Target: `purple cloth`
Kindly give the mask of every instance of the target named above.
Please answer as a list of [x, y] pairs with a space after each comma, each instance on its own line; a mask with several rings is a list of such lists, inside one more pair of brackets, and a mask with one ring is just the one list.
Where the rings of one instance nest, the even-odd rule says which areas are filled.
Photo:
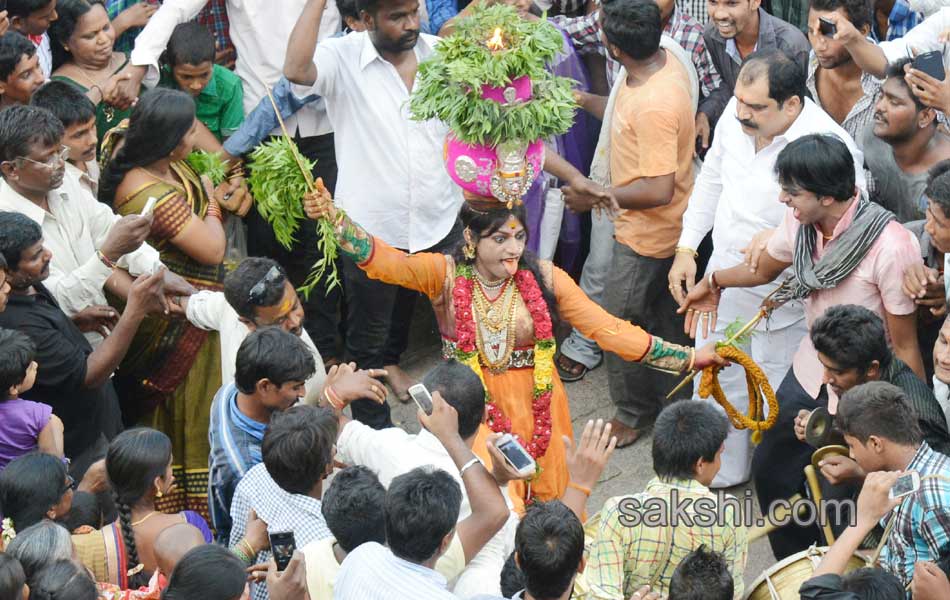
[[[582, 173], [588, 173], [596, 142], [588, 113], [578, 110], [573, 125], [570, 130], [554, 139], [554, 150]], [[558, 244], [558, 265], [571, 274], [579, 271], [582, 266], [579, 262], [582, 238], [580, 216], [565, 208]], [[550, 187], [545, 176], [537, 178], [523, 199], [527, 214], [529, 237], [528, 248], [536, 253], [539, 248], [541, 222], [546, 194]], [[578, 90], [589, 91], [589, 83], [586, 68], [576, 53], [568, 36], [562, 30], [563, 50], [547, 68], [555, 75], [576, 80]]]
[[43, 428], [48, 424], [53, 409], [48, 405], [19, 398], [0, 402], [0, 469], [4, 468], [12, 460], [37, 448], [38, 437]]
[[204, 537], [206, 543], [213, 543], [213, 535], [206, 521], [201, 515], [194, 511], [187, 510], [181, 512], [185, 517], [187, 523], [194, 526], [200, 530]]

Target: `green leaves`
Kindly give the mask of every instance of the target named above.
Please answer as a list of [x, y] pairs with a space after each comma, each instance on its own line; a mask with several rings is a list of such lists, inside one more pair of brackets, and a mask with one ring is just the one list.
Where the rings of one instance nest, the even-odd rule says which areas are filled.
[[213, 186], [217, 186], [225, 180], [228, 167], [224, 160], [215, 153], [210, 153], [203, 150], [194, 150], [186, 159], [199, 176], [203, 175], [209, 177]]
[[[755, 330], [750, 330], [736, 338], [732, 343], [728, 344], [723, 341], [717, 343], [717, 347], [728, 346], [738, 347], [748, 344], [751, 340]], [[738, 318], [727, 326], [724, 333], [725, 337], [725, 340], [729, 340], [745, 327], [746, 324], [742, 318]]]
[[[493, 145], [516, 138], [531, 141], [564, 133], [572, 126], [576, 105], [572, 96], [573, 80], [552, 76], [545, 67], [562, 49], [563, 39], [559, 31], [545, 20], [525, 20], [510, 6], [499, 4], [487, 7], [482, 2], [470, 16], [460, 21], [456, 33], [440, 42], [433, 57], [419, 65], [418, 78], [410, 104], [411, 117], [416, 120], [440, 119], [448, 125], [456, 138], [465, 143]], [[481, 85], [502, 87], [521, 75], [531, 77], [534, 97], [529, 101], [506, 105], [481, 97]], [[504, 49], [493, 52], [485, 44], [497, 28], [501, 30]]]

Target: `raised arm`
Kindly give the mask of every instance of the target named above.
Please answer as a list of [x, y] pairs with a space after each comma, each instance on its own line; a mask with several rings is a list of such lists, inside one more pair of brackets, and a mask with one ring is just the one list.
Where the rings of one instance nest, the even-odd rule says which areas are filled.
[[326, 4], [326, 0], [308, 0], [291, 33], [284, 64], [284, 75], [289, 81], [301, 85], [313, 85], [316, 81], [318, 76], [317, 69], [313, 59], [318, 39], [319, 26]]

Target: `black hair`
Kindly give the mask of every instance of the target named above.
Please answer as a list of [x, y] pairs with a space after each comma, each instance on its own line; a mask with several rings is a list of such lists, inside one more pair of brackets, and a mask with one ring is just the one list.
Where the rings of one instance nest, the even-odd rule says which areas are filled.
[[861, 306], [846, 304], [831, 307], [812, 324], [809, 334], [815, 350], [825, 355], [833, 361], [842, 369], [855, 369], [865, 371], [877, 360], [882, 371], [890, 365], [892, 353], [888, 346], [883, 320], [877, 314]]
[[365, 466], [356, 465], [347, 467], [336, 474], [322, 498], [321, 510], [328, 528], [341, 548], [348, 553], [363, 543], [370, 542], [385, 544], [386, 537], [384, 510], [386, 491], [375, 474]]
[[866, 567], [849, 572], [841, 577], [841, 591], [852, 594], [857, 598], [864, 600], [891, 600], [897, 598], [902, 598], [906, 596], [905, 588], [897, 577], [893, 574], [880, 568], [872, 568]]
[[195, 102], [186, 92], [164, 88], [155, 88], [142, 94], [132, 111], [124, 144], [117, 152], [101, 175], [99, 199], [111, 206], [114, 201], [116, 190], [128, 172], [134, 168], [146, 166], [169, 156], [195, 124]]
[[46, 518], [46, 513], [61, 500], [65, 492], [64, 487], [67, 475], [66, 467], [59, 458], [45, 453], [33, 452], [12, 460], [0, 473], [0, 503], [4, 518], [10, 518], [16, 530], [20, 531]]
[[936, 164], [929, 170], [927, 182], [924, 192], [925, 196], [939, 205], [945, 215], [950, 216], [950, 159], [946, 159]]
[[5, 552], [18, 560], [28, 581], [32, 580], [38, 572], [56, 560], [65, 559], [71, 559], [74, 551], [70, 532], [59, 524], [48, 519], [44, 519], [24, 529], [19, 529], [16, 536], [6, 547]]
[[26, 372], [36, 355], [36, 346], [28, 336], [17, 330], [0, 329], [0, 402], [6, 399], [5, 394], [10, 388], [23, 382], [26, 376]]
[[515, 556], [515, 551], [512, 551], [506, 560], [501, 571], [500, 580], [501, 593], [504, 598], [512, 598], [519, 592], [525, 589], [526, 585], [524, 574], [518, 565]]
[[889, 383], [878, 381], [857, 385], [846, 392], [840, 399], [835, 417], [835, 424], [839, 431], [856, 439], [864, 445], [872, 435], [887, 439], [897, 444], [912, 446], [920, 444], [923, 439], [916, 412], [910, 401], [901, 389]]
[[385, 504], [386, 538], [393, 555], [408, 561], [420, 564], [432, 558], [439, 549], [444, 539], [455, 527], [458, 519], [462, 497], [461, 488], [454, 478], [445, 471], [432, 468], [418, 467], [393, 479], [388, 490]]
[[206, 62], [214, 63], [215, 53], [215, 40], [208, 28], [196, 22], [186, 22], [176, 26], [168, 42], [163, 58], [165, 63], [172, 67], [183, 64], [196, 66]]
[[704, 543], [683, 558], [674, 571], [669, 583], [669, 592], [667, 600], [731, 600], [734, 596], [734, 582], [728, 564], [722, 554], [712, 551], [706, 551]]
[[792, 141], [781, 150], [777, 157], [774, 168], [780, 185], [799, 188], [820, 197], [829, 196], [840, 202], [848, 201], [854, 196], [856, 176], [853, 157], [847, 145], [836, 135], [829, 133], [804, 135]]
[[333, 459], [333, 448], [337, 438], [338, 420], [331, 409], [313, 406], [300, 405], [281, 412], [274, 413], [264, 435], [261, 450], [267, 471], [276, 484], [287, 492], [306, 495], [326, 476]]
[[245, 394], [255, 394], [257, 382], [266, 378], [277, 387], [292, 381], [306, 381], [315, 373], [316, 367], [313, 355], [308, 347], [299, 337], [280, 328], [272, 326], [257, 329], [249, 334], [240, 345], [236, 358], [235, 383], [238, 390]]
[[[885, 80], [892, 78], [899, 82], [902, 88], [906, 90], [909, 97], [913, 100], [916, 110], [918, 113], [929, 108], [914, 92], [914, 91], [907, 82], [905, 78], [905, 66], [913, 64], [913, 58], [902, 58], [888, 64], [885, 70]], [[936, 119], [934, 119], [933, 126], [936, 127]]]
[[347, 17], [357, 20], [359, 20], [359, 13], [358, 0], [339, 0], [337, 3], [337, 7], [343, 20], [344, 26], [345, 26]]
[[557, 500], [543, 503], [537, 503], [529, 509], [517, 527], [515, 545], [521, 570], [524, 575], [526, 592], [535, 598], [558, 598], [569, 588], [583, 557], [584, 545], [584, 529], [578, 517], [565, 505]]
[[[260, 307], [270, 307], [280, 302], [284, 294], [287, 275], [283, 268], [274, 260], [262, 257], [248, 257], [240, 262], [235, 269], [224, 278], [224, 295], [229, 305], [236, 311], [238, 315], [250, 321], [254, 321], [256, 317], [255, 308]], [[250, 291], [259, 283], [263, 283], [264, 290], [256, 301], [252, 302], [250, 298]], [[269, 282], [265, 279], [270, 270], [276, 266], [283, 278]]]
[[88, 526], [96, 529], [100, 529], [106, 521], [103, 517], [103, 512], [97, 495], [77, 490], [74, 494], [72, 504], [68, 515], [62, 520], [63, 524], [69, 531], [73, 532], [81, 527]]
[[[526, 235], [528, 234], [527, 225], [528, 221], [524, 205], [514, 205], [510, 208], [505, 207], [484, 211], [476, 210], [470, 207], [467, 203], [463, 203], [459, 216], [464, 227], [470, 230], [475, 242], [492, 235], [504, 226], [510, 217], [517, 219], [525, 228]], [[556, 328], [559, 314], [557, 308], [558, 304], [552, 288], [541, 274], [538, 257], [526, 247], [518, 265], [519, 269], [527, 269], [533, 274], [541, 290], [552, 321], [552, 325]], [[474, 264], [475, 259], [469, 259], [464, 256], [463, 249], [465, 244], [464, 237], [452, 255], [456, 264]]]
[[53, 56], [53, 70], [57, 69], [70, 60], [71, 54], [66, 48], [72, 35], [75, 31], [79, 19], [85, 15], [97, 4], [106, 10], [103, 0], [57, 0], [56, 13], [58, 18], [50, 24], [48, 32]]
[[19, 600], [22, 598], [26, 577], [21, 565], [17, 559], [6, 553], [0, 552], [0, 600]]
[[946, 575], [950, 578], [950, 547], [945, 545], [939, 552], [938, 558], [935, 561], [936, 566]]
[[0, 36], [0, 80], [7, 80], [14, 72], [17, 66], [24, 57], [29, 58], [33, 57], [36, 52], [36, 48], [30, 40], [18, 32], [11, 30]]
[[650, 57], [659, 50], [662, 31], [661, 14], [658, 5], [651, 0], [604, 0], [601, 5], [602, 28], [607, 41], [635, 60], [643, 60]]
[[25, 18], [29, 17], [32, 13], [39, 11], [51, 4], [51, 0], [7, 0], [6, 8], [9, 18], [17, 17]]
[[30, 580], [30, 600], [95, 600], [99, 598], [98, 588], [86, 568], [82, 565], [70, 560], [60, 559], [46, 567]]
[[61, 122], [64, 128], [85, 123], [96, 117], [96, 108], [86, 95], [81, 92], [75, 85], [64, 81], [53, 80], [47, 82], [32, 94], [30, 105], [48, 110]]
[[709, 462], [713, 461], [725, 441], [729, 426], [726, 417], [707, 402], [679, 401], [668, 406], [661, 411], [655, 423], [652, 448], [653, 467], [656, 474], [661, 478], [694, 479], [696, 462], [701, 458]]
[[39, 145], [45, 148], [60, 145], [64, 134], [63, 124], [49, 111], [39, 107], [24, 105], [14, 105], [0, 111], [0, 161], [11, 161], [17, 158], [27, 156], [35, 145]]
[[[172, 444], [168, 436], [159, 431], [145, 427], [130, 429], [122, 432], [110, 443], [106, 457], [106, 470], [113, 490], [127, 556], [127, 569], [133, 569], [140, 563], [131, 520], [131, 507], [152, 492], [155, 478], [164, 476], [172, 457]], [[147, 584], [150, 573], [140, 572], [129, 579], [129, 587], [134, 589]]]
[[425, 375], [422, 382], [431, 393], [438, 391], [446, 402], [452, 406], [458, 412], [458, 433], [465, 440], [475, 434], [484, 419], [485, 403], [485, 390], [479, 377], [468, 367], [458, 362], [454, 359], [449, 359], [440, 363]]
[[[28, 217], [20, 213], [5, 211], [0, 211], [0, 252], [6, 263], [8, 271], [17, 271], [24, 251], [43, 239], [41, 226]], [[2, 117], [2, 111], [0, 111], [0, 117]]]
[[739, 73], [739, 78], [745, 84], [750, 84], [763, 75], [767, 76], [769, 91], [769, 97], [777, 102], [781, 107], [788, 99], [797, 96], [803, 104], [807, 93], [806, 84], [806, 73], [804, 68], [783, 51], [778, 49], [764, 49], [755, 51], [745, 59]]
[[194, 548], [187, 552], [177, 564], [170, 575], [168, 586], [162, 594], [162, 600], [192, 600], [197, 597], [206, 600], [235, 600], [243, 594], [246, 583], [245, 565], [230, 551], [219, 545], [208, 544]]
[[866, 26], [870, 26], [872, 13], [870, 1], [866, 0], [810, 0], [810, 8], [817, 11], [828, 12], [832, 12], [842, 8], [849, 21], [853, 24], [856, 30], [860, 31]]

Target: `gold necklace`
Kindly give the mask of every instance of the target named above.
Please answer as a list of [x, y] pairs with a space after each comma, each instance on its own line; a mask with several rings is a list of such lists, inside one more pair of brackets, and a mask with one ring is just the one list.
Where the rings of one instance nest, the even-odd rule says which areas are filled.
[[[95, 87], [99, 88], [101, 94], [103, 94], [103, 88], [100, 83], [88, 74], [86, 70], [81, 67], [75, 60], [72, 64], [78, 69], [80, 74], [85, 78], [86, 82], [90, 84], [89, 89]], [[103, 115], [107, 121], [113, 121], [115, 117], [115, 109], [112, 105], [105, 103], [103, 98], [99, 103], [103, 108]], [[107, 68], [111, 68], [114, 59], [111, 56]]]
[[507, 368], [515, 343], [517, 304], [514, 285], [509, 285], [503, 294], [503, 298], [495, 303], [488, 300], [480, 286], [475, 284], [472, 302], [476, 326], [476, 344], [482, 361], [493, 372], [501, 372]]
[[515, 286], [511, 285], [507, 286], [499, 296], [494, 300], [489, 299], [480, 285], [476, 285], [473, 299], [477, 309], [484, 321], [484, 325], [492, 332], [500, 332], [507, 324], [506, 319], [513, 304]]
[[154, 510], [141, 519], [137, 521], [129, 523], [131, 527], [135, 527], [143, 523], [147, 520], [152, 516], [158, 513], [158, 511]]

